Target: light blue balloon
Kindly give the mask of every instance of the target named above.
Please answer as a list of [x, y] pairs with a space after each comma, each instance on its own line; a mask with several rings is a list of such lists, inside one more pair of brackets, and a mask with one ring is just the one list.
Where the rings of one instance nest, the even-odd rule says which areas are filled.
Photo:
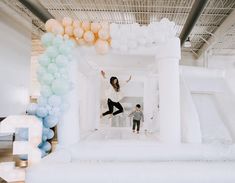
[[43, 135], [47, 135], [50, 129], [45, 127], [43, 127], [43, 132], [42, 130]]
[[39, 106], [35, 103], [30, 103], [27, 107], [26, 111], [27, 113], [27, 114], [31, 115], [35, 115], [38, 107]]
[[42, 76], [47, 73], [46, 69], [44, 67], [40, 66], [41, 67], [38, 67], [37, 71], [37, 75], [38, 77]]
[[54, 131], [50, 129], [49, 128], [49, 132], [47, 134], [47, 139], [52, 139], [54, 136]]
[[66, 55], [70, 53], [72, 48], [66, 45], [67, 44], [63, 44], [59, 46], [59, 53]]
[[36, 113], [36, 115], [42, 118], [46, 117], [48, 114], [48, 112], [46, 108], [42, 107], [38, 107]]
[[42, 66], [47, 66], [50, 62], [50, 58], [46, 55], [44, 54], [40, 56], [38, 60], [39, 64]]
[[45, 54], [50, 58], [54, 58], [58, 55], [58, 51], [56, 47], [52, 46], [49, 46], [46, 51]]
[[56, 58], [55, 63], [56, 63], [58, 67], [63, 67], [67, 66], [68, 62], [68, 58], [67, 60], [66, 56], [62, 55], [58, 55]]
[[48, 137], [47, 139], [47, 135], [42, 135], [42, 142], [43, 142], [47, 141]]
[[54, 35], [51, 33], [45, 33], [43, 36], [42, 34], [41, 41], [43, 45], [43, 46], [47, 47], [51, 45], [52, 45], [54, 39]]
[[66, 39], [64, 42], [65, 45], [70, 48], [70, 50], [75, 47], [75, 43], [76, 45], [75, 41], [69, 40], [71, 39]]
[[54, 63], [50, 63], [47, 68], [48, 72], [52, 74], [57, 72], [58, 69], [56, 64]]
[[68, 70], [64, 68], [61, 68], [57, 71], [61, 74], [68, 74]]
[[40, 147], [40, 149], [46, 152], [50, 151], [51, 149], [51, 144], [50, 143], [46, 141], [45, 143], [44, 141]]
[[62, 101], [61, 97], [56, 95], [51, 95], [53, 96], [50, 96], [48, 100], [48, 104], [52, 106], [52, 107], [56, 107], [60, 105]]
[[47, 73], [43, 75], [42, 78], [42, 82], [47, 85], [50, 85], [54, 79], [53, 75], [49, 73]]
[[58, 73], [54, 73], [54, 78], [56, 79], [60, 79], [61, 77], [61, 73], [57, 72]]
[[68, 82], [64, 81], [66, 80], [59, 79], [57, 79], [52, 82], [52, 86], [51, 87], [54, 94], [59, 95], [63, 95], [67, 93], [69, 89]]
[[57, 125], [55, 124], [57, 124], [59, 120], [58, 117], [50, 115], [49, 115], [45, 117], [43, 122], [44, 126], [48, 128], [52, 128], [53, 127]]
[[39, 106], [43, 106], [47, 105], [47, 98], [40, 96], [37, 100], [37, 102]]
[[61, 46], [59, 45], [63, 44], [64, 40], [63, 42], [63, 37], [61, 35], [57, 35], [54, 39], [53, 41], [53, 45], [57, 46]]
[[61, 113], [61, 109], [58, 107], [53, 107], [52, 110], [49, 111], [49, 115], [51, 115], [55, 116], [60, 117]]
[[49, 154], [44, 151], [45, 150], [40, 149], [41, 151], [41, 158], [45, 157], [45, 156]]
[[42, 85], [40, 91], [41, 89], [40, 93], [43, 97], [47, 97], [51, 95], [52, 95], [52, 93], [51, 88], [47, 85]]

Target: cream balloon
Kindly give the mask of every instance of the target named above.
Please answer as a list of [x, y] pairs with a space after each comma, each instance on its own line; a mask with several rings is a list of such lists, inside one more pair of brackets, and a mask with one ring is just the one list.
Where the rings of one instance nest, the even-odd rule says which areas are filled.
[[76, 27], [73, 31], [74, 36], [77, 38], [81, 38], [83, 36], [84, 30], [82, 28], [78, 27]]
[[103, 28], [99, 30], [98, 34], [99, 38], [103, 40], [107, 40], [108, 39], [110, 35], [109, 36], [109, 31], [106, 29]]
[[95, 22], [91, 23], [91, 31], [94, 33], [99, 33], [97, 32], [101, 29], [101, 25], [99, 23]]
[[72, 24], [73, 20], [69, 17], [64, 17], [62, 21], [62, 25], [65, 26], [73, 25]]
[[55, 24], [59, 23], [54, 19], [49, 19], [45, 24], [45, 28], [47, 32], [52, 32], [52, 27], [54, 27], [54, 23]]
[[54, 23], [51, 29], [51, 32], [57, 35], [60, 34], [58, 35], [63, 35], [64, 33], [64, 29], [62, 25], [61, 25], [57, 22], [58, 23]]
[[83, 23], [82, 21], [81, 27], [86, 31], [90, 30], [90, 22], [88, 21], [84, 21]]
[[93, 32], [91, 31], [87, 31], [83, 34], [85, 35], [83, 36], [85, 41], [89, 43], [92, 43], [94, 41], [95, 37]]
[[98, 39], [95, 44], [95, 48], [97, 52], [97, 53], [102, 54], [106, 54], [109, 50], [109, 46], [108, 42], [100, 39]]
[[73, 27], [69, 25], [70, 26], [65, 26], [65, 34], [69, 35], [70, 36], [74, 35], [73, 34]]
[[102, 22], [100, 23], [101, 27], [101, 28], [106, 29], [110, 30], [109, 29], [109, 27], [110, 27], [108, 22]]
[[81, 26], [81, 22], [78, 20], [74, 20], [72, 25], [75, 29], [76, 28]]
[[69, 39], [69, 35], [65, 34], [64, 33], [64, 37], [63, 35], [64, 39]]

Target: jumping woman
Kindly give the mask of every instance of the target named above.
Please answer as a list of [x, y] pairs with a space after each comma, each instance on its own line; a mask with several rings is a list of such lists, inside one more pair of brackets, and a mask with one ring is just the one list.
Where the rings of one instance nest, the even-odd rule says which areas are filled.
[[[104, 112], [101, 116], [102, 117], [110, 114], [111, 116], [111, 117], [123, 112], [123, 108], [121, 104], [120, 105], [120, 101], [123, 97], [120, 87], [120, 85], [117, 77], [112, 76], [110, 79], [110, 86], [106, 93], [107, 97], [108, 111]], [[107, 79], [104, 71], [101, 71], [101, 75], [102, 75], [104, 79]], [[129, 78], [124, 84], [129, 82], [131, 79], [131, 75]], [[113, 112], [113, 108], [116, 107], [118, 109], [117, 111]]]

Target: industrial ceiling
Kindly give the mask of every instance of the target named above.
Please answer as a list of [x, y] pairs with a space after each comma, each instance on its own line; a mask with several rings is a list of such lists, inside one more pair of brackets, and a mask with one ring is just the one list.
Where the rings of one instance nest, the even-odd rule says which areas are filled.
[[[176, 23], [175, 28], [179, 36], [196, 0], [37, 0], [51, 15], [57, 19], [61, 19], [65, 16], [69, 16], [80, 20], [103, 21], [113, 22], [121, 24], [132, 23], [136, 22], [143, 25], [149, 24], [150, 22], [157, 21], [165, 17]], [[216, 35], [217, 30], [230, 15], [234, 11], [235, 5], [235, 0], [209, 0], [198, 19], [189, 36], [192, 44], [191, 48], [186, 48], [182, 47], [183, 51], [191, 52], [195, 55], [199, 56], [202, 51], [204, 51], [204, 47], [210, 47], [213, 54], [224, 55], [235, 55], [235, 26], [232, 24], [226, 27], [226, 31], [222, 31], [221, 35]], [[33, 27], [32, 33], [33, 39], [37, 39], [44, 32], [44, 23], [41, 21], [22, 4], [17, 0], [2, 0], [0, 7], [8, 7], [28, 21], [32, 21]], [[211, 39], [213, 39], [213, 46], [211, 45]]]

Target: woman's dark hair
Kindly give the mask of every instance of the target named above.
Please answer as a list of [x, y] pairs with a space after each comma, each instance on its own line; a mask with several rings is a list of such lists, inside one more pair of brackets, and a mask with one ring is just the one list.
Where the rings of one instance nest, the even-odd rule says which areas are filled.
[[[120, 87], [119, 83], [118, 78], [113, 76], [113, 77], [110, 78], [110, 83], [113, 87], [116, 92], [119, 92], [120, 91]], [[114, 82], [115, 78], [117, 81], [117, 82], [115, 85]]]
[[136, 106], [137, 108], [141, 108], [140, 104], [137, 104]]

